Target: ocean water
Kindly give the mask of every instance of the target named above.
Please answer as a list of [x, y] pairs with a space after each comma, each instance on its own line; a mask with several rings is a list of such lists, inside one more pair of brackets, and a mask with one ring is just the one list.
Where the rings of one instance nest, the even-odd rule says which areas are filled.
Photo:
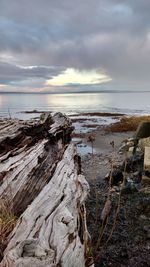
[[55, 112], [59, 111], [67, 114], [71, 114], [83, 112], [115, 112], [129, 114], [150, 114], [150, 92], [136, 92], [132, 93], [126, 92], [120, 92], [110, 93], [89, 93], [55, 94], [30, 94], [8, 93], [0, 93], [0, 117], [7, 117], [11, 115], [11, 117], [16, 117], [25, 119], [32, 115], [21, 113], [24, 111], [38, 110], [41, 111], [50, 111]]

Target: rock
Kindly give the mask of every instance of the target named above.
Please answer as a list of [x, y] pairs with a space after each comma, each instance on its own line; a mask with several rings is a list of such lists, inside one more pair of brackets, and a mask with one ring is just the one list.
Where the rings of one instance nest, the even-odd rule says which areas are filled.
[[146, 121], [145, 122], [141, 122], [138, 127], [134, 136], [135, 138], [136, 139], [145, 138], [150, 136], [150, 122]]
[[128, 153], [132, 154], [131, 155], [135, 153], [136, 152], [141, 152], [141, 148], [139, 147], [131, 146], [133, 147], [129, 147]]
[[144, 224], [143, 228], [146, 233], [148, 239], [150, 239], [150, 222], [148, 218], [145, 219], [146, 223], [145, 221]]
[[129, 152], [132, 152], [133, 154], [134, 146], [133, 146], [129, 148]]
[[150, 137], [146, 137], [148, 138], [143, 138], [139, 140], [138, 145], [141, 150], [144, 151], [145, 147], [150, 147]]
[[129, 156], [127, 157], [130, 157], [134, 154], [135, 148], [134, 146], [130, 147], [129, 147], [127, 155]]
[[145, 147], [144, 160], [144, 171], [146, 171], [150, 172], [150, 147]]
[[133, 173], [133, 176], [136, 177], [140, 175], [140, 173], [141, 172], [137, 171]]
[[121, 190], [122, 192], [122, 193], [127, 194], [134, 193], [132, 192], [137, 192], [138, 191], [137, 188], [133, 182], [128, 182], [128, 180], [125, 185], [123, 185]]
[[132, 146], [134, 150], [135, 145], [135, 143], [132, 139], [132, 141], [128, 141], [128, 139], [125, 143], [125, 140], [122, 145], [119, 149], [119, 152], [123, 152], [128, 151]]
[[110, 176], [110, 172], [106, 174], [104, 178], [104, 179], [109, 180]]
[[137, 171], [133, 173], [130, 175], [130, 177], [134, 183], [141, 183], [142, 176], [142, 172], [141, 171]]
[[148, 230], [147, 233], [147, 238], [150, 239], [150, 230]]
[[127, 162], [125, 163], [125, 160], [122, 166], [122, 170], [124, 170], [125, 169], [125, 165], [126, 163], [126, 171], [129, 172], [141, 171], [142, 173], [143, 169], [143, 160], [144, 156], [143, 153], [137, 153], [131, 156], [132, 157], [127, 158]]
[[143, 174], [142, 177], [142, 185], [150, 185], [150, 177], [147, 176]]
[[111, 189], [115, 190], [115, 192], [120, 192], [120, 187], [119, 186], [115, 186]]
[[[139, 208], [145, 216], [150, 217], [150, 197], [149, 196], [147, 197], [143, 197], [140, 202], [139, 204]], [[141, 193], [141, 190], [140, 191]]]
[[129, 142], [134, 141], [136, 140], [132, 137], [130, 138], [128, 138], [128, 140]]
[[140, 215], [139, 219], [142, 220], [147, 220], [147, 217], [146, 216], [142, 214], [143, 215]]
[[[112, 171], [111, 186], [115, 186], [116, 184], [116, 187], [119, 183], [120, 182], [124, 181], [123, 180], [123, 174], [121, 170], [120, 169], [116, 169]], [[105, 179], [109, 180], [110, 178], [111, 172], [105, 176]]]
[[141, 188], [140, 191], [141, 192], [145, 194], [148, 194], [149, 196], [150, 192], [150, 187], [143, 187], [145, 188]]
[[112, 193], [116, 192], [116, 189], [113, 187], [110, 191], [110, 193]]

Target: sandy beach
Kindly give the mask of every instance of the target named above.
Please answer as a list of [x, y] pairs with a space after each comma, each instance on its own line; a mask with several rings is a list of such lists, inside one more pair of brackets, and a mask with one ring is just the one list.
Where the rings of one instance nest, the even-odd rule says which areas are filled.
[[[124, 159], [124, 155], [120, 154], [119, 153], [119, 149], [123, 140], [124, 140], [133, 136], [133, 132], [117, 133], [107, 133], [102, 129], [98, 130], [94, 133], [95, 140], [93, 146], [93, 150], [94, 152], [92, 156], [92, 144], [87, 141], [87, 137], [84, 141], [83, 146], [85, 145], [89, 146], [88, 147], [89, 152], [91, 149], [91, 152], [83, 155], [81, 157], [84, 168], [85, 175], [88, 181], [92, 179], [92, 170], [88, 167], [90, 167], [89, 163], [91, 160], [91, 165], [93, 164], [92, 162], [94, 162], [94, 169], [97, 175], [99, 175], [103, 179], [105, 176], [110, 170], [111, 164], [110, 162], [113, 158], [116, 163], [117, 164], [121, 163]], [[114, 149], [112, 149], [111, 143], [113, 140], [115, 145]]]

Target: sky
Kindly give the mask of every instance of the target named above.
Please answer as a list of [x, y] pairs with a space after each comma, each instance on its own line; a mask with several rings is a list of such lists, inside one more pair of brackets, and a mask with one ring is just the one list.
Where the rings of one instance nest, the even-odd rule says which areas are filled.
[[46, 92], [50, 93], [59, 92], [95, 91], [108, 90], [150, 90], [150, 1], [148, 0], [40, 0], [0, 0], [0, 91], [5, 92]]

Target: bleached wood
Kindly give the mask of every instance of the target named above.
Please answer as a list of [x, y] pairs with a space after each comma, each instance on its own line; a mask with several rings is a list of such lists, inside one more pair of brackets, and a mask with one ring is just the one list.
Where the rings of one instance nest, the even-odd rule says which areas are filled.
[[65, 142], [72, 130], [71, 120], [67, 116], [57, 113], [52, 116], [49, 114], [45, 114], [42, 118], [42, 120], [35, 120], [23, 121], [15, 119], [13, 120], [1, 120], [0, 123], [0, 198], [8, 199], [6, 200], [11, 204], [13, 210], [17, 215], [22, 213], [38, 194], [44, 186], [50, 180], [58, 162], [60, 161], [64, 152], [64, 148]]
[[47, 267], [59, 266], [66, 267], [78, 267], [93, 266], [89, 261], [88, 255], [89, 249], [89, 236], [86, 224], [86, 217], [85, 200], [89, 190], [88, 184], [83, 175], [80, 174], [80, 167], [76, 150], [74, 146], [70, 144], [66, 149], [66, 142], [69, 140], [72, 127], [70, 119], [66, 116], [59, 113], [52, 115], [46, 114], [42, 116], [40, 121], [1, 120], [0, 127], [0, 198], [6, 198], [12, 206], [13, 210], [16, 214], [20, 214], [24, 211], [11, 235], [3, 260], [0, 265], [4, 267], [28, 267], [32, 266]]
[[85, 200], [89, 191], [89, 187], [84, 176], [79, 173], [77, 152], [73, 144], [70, 144], [65, 151], [62, 159], [58, 163], [54, 174], [49, 182], [22, 215], [10, 237], [10, 241], [5, 252], [4, 258], [0, 266], [3, 267], [52, 267], [56, 266], [67, 267], [81, 267], [90, 266], [86, 264], [89, 247], [89, 238], [86, 225]]

